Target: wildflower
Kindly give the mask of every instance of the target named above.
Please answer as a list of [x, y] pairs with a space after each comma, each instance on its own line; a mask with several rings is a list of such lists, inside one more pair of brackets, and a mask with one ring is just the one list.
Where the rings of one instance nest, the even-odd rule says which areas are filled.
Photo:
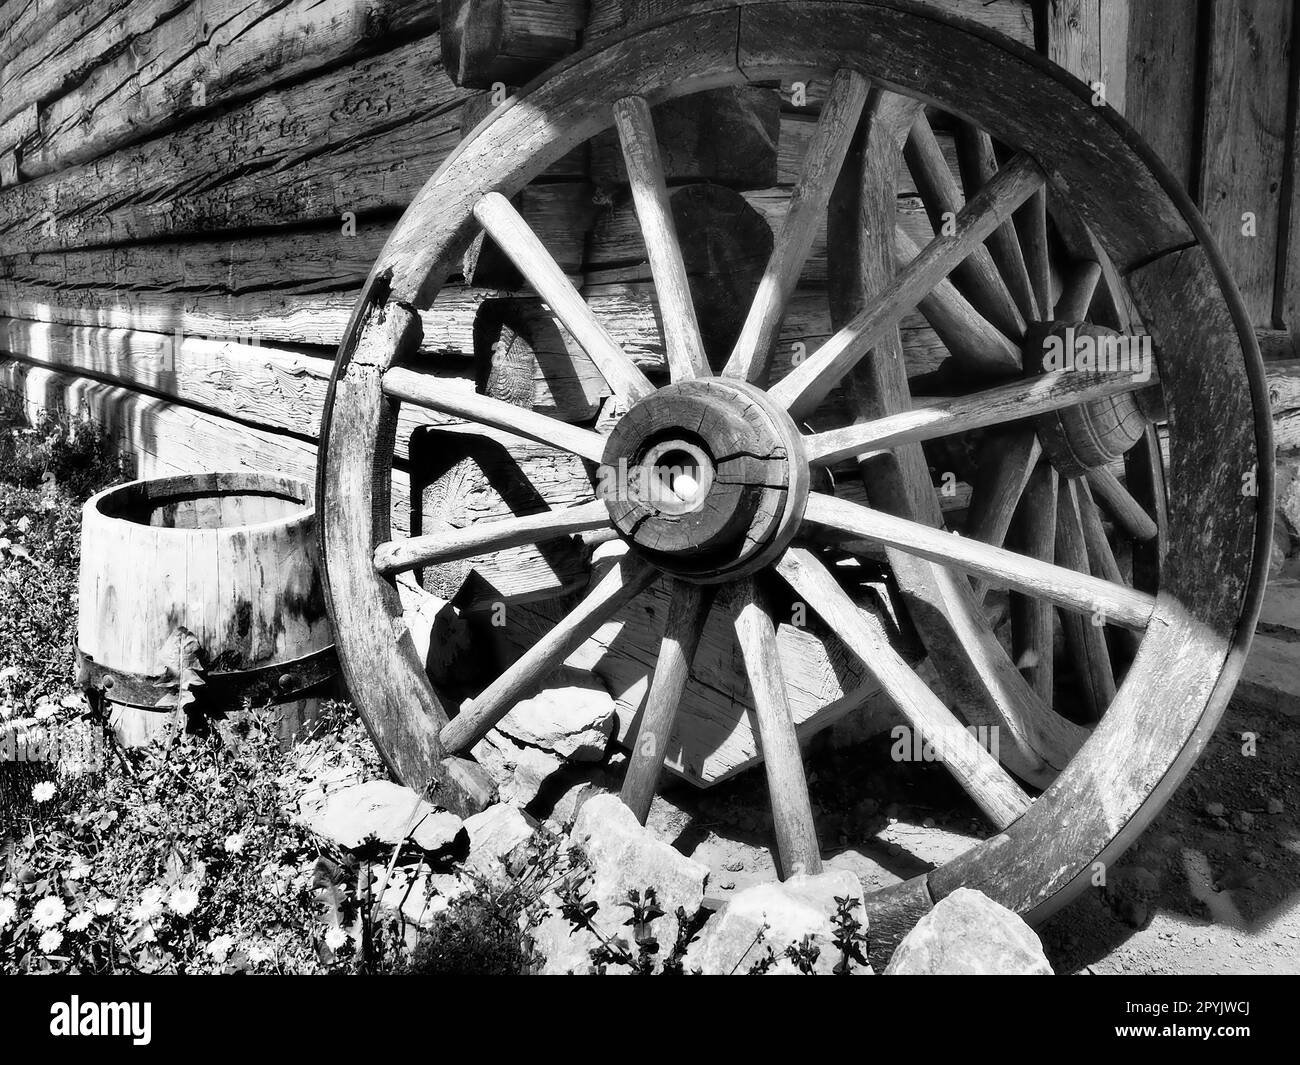
[[91, 874], [91, 870], [88, 864], [81, 858], [77, 857], [66, 874], [67, 879], [76, 881], [83, 879]]
[[79, 932], [83, 931], [93, 923], [94, 915], [92, 911], [88, 910], [84, 910], [73, 917], [68, 923], [68, 930], [72, 932]]
[[49, 781], [44, 781], [33, 786], [31, 794], [34, 801], [38, 803], [43, 803], [49, 801], [54, 797], [56, 789], [54, 783]]
[[99, 898], [94, 905], [94, 911], [96, 915], [101, 917], [108, 916], [114, 913], [118, 907], [118, 903], [114, 900], [107, 898]]
[[331, 928], [326, 932], [325, 939], [326, 945], [332, 950], [337, 951], [349, 943], [350, 937], [348, 933], [340, 927], [335, 926]]
[[163, 911], [164, 897], [162, 890], [156, 887], [151, 887], [144, 891], [140, 902], [134, 906], [131, 915], [133, 921], [140, 924], [145, 924], [160, 915]]
[[251, 964], [261, 964], [273, 961], [275, 954], [274, 949], [269, 945], [262, 943], [250, 945], [247, 949], [247, 956]]
[[197, 891], [189, 888], [179, 888], [172, 893], [168, 900], [168, 905], [178, 916], [187, 917], [196, 909], [199, 903], [199, 897]]
[[63, 920], [66, 914], [66, 907], [61, 899], [55, 896], [47, 896], [39, 901], [35, 906], [32, 913], [32, 923], [37, 927], [43, 929], [52, 929], [59, 925]]
[[40, 937], [38, 945], [42, 953], [49, 954], [59, 949], [63, 942], [63, 937], [62, 933], [55, 930], [51, 930], [43, 933]]
[[236, 854], [243, 852], [245, 841], [243, 834], [236, 833], [227, 837], [224, 842], [224, 848], [227, 853]]
[[224, 962], [227, 956], [234, 947], [234, 938], [224, 934], [214, 938], [206, 947], [206, 952], [218, 962]]
[[0, 898], [0, 931], [16, 920], [17, 910], [16, 904], [12, 899], [6, 898]]
[[37, 721], [44, 721], [54, 717], [57, 711], [53, 703], [43, 699], [35, 708], [33, 715]]

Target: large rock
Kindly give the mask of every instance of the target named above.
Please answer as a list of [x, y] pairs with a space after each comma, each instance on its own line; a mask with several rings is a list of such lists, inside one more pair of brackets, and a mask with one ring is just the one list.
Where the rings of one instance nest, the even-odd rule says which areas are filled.
[[[701, 908], [708, 867], [685, 856], [647, 830], [616, 795], [600, 794], [589, 799], [580, 809], [569, 839], [586, 854], [593, 871], [586, 900], [599, 906], [592, 921], [606, 936], [621, 936], [631, 942], [631, 930], [623, 925], [631, 912], [623, 905], [630, 891], [653, 888], [664, 915], [652, 922], [649, 931], [658, 941], [660, 959], [672, 950], [679, 929], [675, 911], [680, 907], [690, 916]], [[537, 947], [545, 959], [544, 974], [586, 973], [591, 971], [590, 951], [599, 944], [597, 938], [587, 931], [574, 931], [570, 923], [555, 911], [536, 930]]]
[[884, 975], [1054, 975], [1039, 938], [1019, 916], [976, 890], [960, 888], [941, 900], [917, 924], [897, 948]]
[[[863, 905], [863, 890], [857, 876], [846, 870], [830, 870], [816, 875], [797, 875], [781, 883], [763, 883], [738, 892], [728, 903], [725, 909], [710, 921], [690, 955], [689, 964], [707, 975], [744, 975], [771, 950], [778, 962], [767, 971], [774, 974], [799, 971], [793, 961], [783, 956], [786, 948], [811, 937], [810, 945], [819, 952], [813, 969], [819, 974], [831, 974], [842, 958], [833, 942], [835, 934], [833, 923], [839, 897], [857, 901], [853, 911], [865, 934], [868, 924]], [[870, 974], [870, 967], [854, 961], [849, 971], [858, 974]]]
[[559, 756], [549, 751], [520, 743], [494, 729], [473, 747], [472, 752], [475, 760], [485, 769], [496, 785], [501, 801], [522, 807], [532, 802], [551, 777], [563, 770], [566, 764]]
[[501, 873], [503, 863], [509, 861], [532, 837], [536, 829], [536, 821], [520, 810], [505, 803], [499, 803], [465, 820], [464, 826], [469, 838], [469, 853], [463, 865], [484, 877], [491, 877]]
[[553, 677], [550, 684], [533, 697], [519, 702], [497, 726], [500, 731], [525, 744], [542, 748], [572, 761], [599, 761], [604, 755], [616, 720], [616, 704], [606, 689], [589, 673], [566, 668]]
[[412, 790], [389, 781], [374, 780], [341, 788], [327, 795], [320, 803], [306, 806], [300, 816], [302, 823], [313, 833], [346, 849], [357, 849], [368, 843], [395, 845], [408, 837], [426, 851], [435, 852], [447, 849], [458, 843], [464, 831], [462, 821], [453, 814], [438, 810]]

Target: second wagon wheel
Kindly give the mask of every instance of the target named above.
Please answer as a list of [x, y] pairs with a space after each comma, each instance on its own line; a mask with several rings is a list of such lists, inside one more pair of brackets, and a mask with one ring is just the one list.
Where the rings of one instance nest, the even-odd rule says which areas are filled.
[[[323, 425], [320, 482], [323, 557], [339, 652], [350, 690], [390, 768], [416, 788], [436, 779], [446, 803], [469, 810], [491, 798], [469, 749], [577, 647], [652, 585], [670, 600], [634, 731], [622, 797], [644, 820], [705, 623], [730, 625], [748, 679], [783, 873], [819, 870], [821, 860], [789, 693], [800, 679], [777, 651], [777, 621], [797, 601], [894, 703], [997, 830], [948, 864], [870, 897], [873, 939], [887, 947], [940, 897], [971, 886], [1034, 920], [1046, 915], [1147, 825], [1205, 745], [1236, 681], [1260, 605], [1272, 487], [1270, 430], [1260, 355], [1238, 296], [1197, 212], [1129, 127], [1050, 62], [973, 24], [901, 0], [695, 4], [576, 56], [505, 104], [428, 180], [377, 261], [340, 351]], [[651, 108], [715, 87], [797, 81], [824, 98], [755, 297], [731, 351], [707, 357], [668, 201]], [[488, 685], [459, 707], [434, 690], [405, 630], [393, 578], [401, 571], [600, 530], [625, 547], [562, 618]], [[421, 349], [422, 315], [485, 230], [599, 370], [623, 413], [607, 433], [446, 384]], [[612, 126], [617, 132], [657, 294], [663, 357], [657, 365], [629, 357], [509, 199], [566, 153]], [[395, 540], [389, 515], [395, 424], [410, 404], [492, 437], [523, 438], [586, 462], [588, 503]], [[831, 336], [796, 361], [778, 340], [811, 248], [824, 239]], [[938, 672], [939, 694], [915, 673], [887, 613], [855, 593], [865, 566], [885, 575]], [[905, 361], [898, 324], [918, 309], [941, 343], [944, 361], [919, 374]], [[907, 184], [925, 212], [896, 226], [896, 194]], [[998, 757], [967, 739], [970, 724], [999, 729]], [[947, 500], [955, 481], [973, 485], [968, 507]], [[1157, 367], [1142, 364], [1138, 331], [1153, 341]], [[1110, 369], [1090, 368], [1084, 350], [1103, 353]]]

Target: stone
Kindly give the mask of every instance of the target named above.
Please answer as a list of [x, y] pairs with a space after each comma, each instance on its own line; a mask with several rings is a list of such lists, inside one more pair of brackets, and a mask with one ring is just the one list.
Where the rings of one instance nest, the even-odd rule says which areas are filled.
[[974, 889], [960, 888], [939, 901], [917, 924], [896, 949], [884, 975], [1052, 975], [1053, 971], [1045, 955], [1039, 938], [1018, 915]]
[[482, 766], [497, 785], [501, 801], [523, 807], [532, 802], [552, 775], [562, 770], [565, 764], [560, 757], [551, 752], [521, 744], [494, 729], [472, 748], [473, 758]]
[[616, 704], [599, 680], [589, 673], [566, 667], [556, 675], [533, 697], [520, 701], [497, 726], [499, 730], [521, 743], [545, 749], [569, 760], [585, 762], [600, 761], [604, 755], [616, 721]]
[[1217, 802], [1210, 802], [1205, 805], [1204, 810], [1206, 814], [1212, 818], [1218, 818], [1223, 816], [1225, 811], [1224, 804]]
[[[599, 906], [592, 920], [606, 936], [621, 936], [631, 941], [630, 929], [623, 927], [630, 911], [623, 905], [630, 891], [653, 888], [664, 915], [652, 922], [649, 931], [658, 940], [660, 959], [672, 950], [679, 929], [675, 911], [680, 907], [691, 917], [701, 908], [708, 868], [675, 850], [641, 825], [628, 807], [615, 795], [597, 794], [581, 806], [569, 840], [585, 853], [593, 871], [585, 898]], [[544, 974], [587, 973], [592, 970], [590, 952], [599, 942], [588, 930], [576, 930], [557, 912], [553, 912], [536, 929], [536, 946], [544, 958]]]
[[463, 825], [469, 838], [469, 852], [463, 865], [482, 876], [491, 877], [501, 873], [503, 863], [508, 862], [532, 837], [537, 827], [536, 821], [518, 808], [504, 803], [499, 803], [466, 819]]
[[1267, 800], [1267, 812], [1271, 815], [1275, 815], [1283, 813], [1285, 808], [1284, 803], [1276, 797], [1272, 797]]
[[412, 790], [389, 781], [373, 780], [341, 788], [329, 794], [318, 804], [308, 806], [299, 817], [302, 822], [313, 833], [345, 849], [357, 849], [370, 842], [391, 846], [409, 838], [427, 852], [446, 851], [464, 840], [464, 828], [461, 819], [450, 813], [438, 810]]
[[1253, 827], [1254, 819], [1253, 814], [1247, 811], [1238, 811], [1234, 817], [1234, 821], [1237, 827], [1244, 830], [1247, 830]]
[[[866, 934], [868, 923], [862, 902], [864, 893], [856, 875], [841, 868], [814, 875], [796, 875], [783, 882], [763, 883], [746, 888], [731, 897], [724, 910], [709, 921], [700, 939], [690, 952], [689, 963], [707, 975], [744, 975], [771, 950], [780, 961], [767, 972], [774, 974], [797, 971], [792, 961], [783, 957], [785, 949], [809, 937], [818, 954], [814, 967], [817, 974], [831, 974], [840, 960], [840, 952], [833, 944], [835, 933], [833, 923], [838, 897], [856, 900], [859, 905], [853, 910]], [[852, 973], [870, 974], [870, 967], [852, 961]]]

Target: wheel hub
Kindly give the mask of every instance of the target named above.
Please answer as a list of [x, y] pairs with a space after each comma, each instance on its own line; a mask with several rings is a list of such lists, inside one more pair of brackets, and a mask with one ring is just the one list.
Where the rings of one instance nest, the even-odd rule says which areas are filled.
[[[1033, 422], [1044, 452], [1055, 469], [1065, 477], [1077, 477], [1120, 458], [1143, 437], [1148, 421], [1138, 393], [1125, 393], [1037, 416]], [[1027, 374], [1034, 375], [1064, 368], [1083, 373], [1113, 372], [1116, 360], [1113, 347], [1107, 362], [1107, 346], [1120, 338], [1118, 331], [1091, 323], [1055, 321], [1034, 326], [1025, 340], [1024, 363]], [[1127, 353], [1122, 356], [1127, 367]], [[1135, 374], [1143, 368], [1134, 366]]]
[[663, 568], [686, 579], [707, 584], [732, 579], [768, 563], [786, 546], [797, 529], [808, 488], [800, 435], [788, 415], [757, 388], [733, 379], [712, 378], [679, 382], [660, 389], [631, 408], [613, 430], [606, 445], [598, 490], [620, 535]]

